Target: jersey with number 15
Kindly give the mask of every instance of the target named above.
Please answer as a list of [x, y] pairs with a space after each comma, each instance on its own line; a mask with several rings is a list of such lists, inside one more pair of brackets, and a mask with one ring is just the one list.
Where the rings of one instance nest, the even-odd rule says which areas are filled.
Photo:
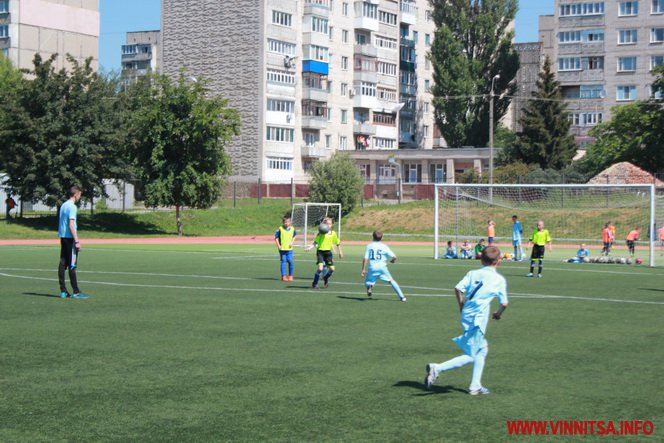
[[395, 256], [395, 255], [387, 245], [381, 242], [373, 242], [368, 244], [366, 248], [364, 257], [368, 262], [369, 272], [386, 268], [388, 260]]

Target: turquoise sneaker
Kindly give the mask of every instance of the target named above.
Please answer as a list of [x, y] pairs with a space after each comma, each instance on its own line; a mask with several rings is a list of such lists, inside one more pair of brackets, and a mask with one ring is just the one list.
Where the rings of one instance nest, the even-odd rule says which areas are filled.
[[72, 299], [87, 299], [90, 297], [86, 294], [82, 293], [76, 293], [71, 296]]
[[69, 292], [64, 291], [63, 290], [60, 294], [60, 298], [62, 299], [66, 299], [67, 298], [72, 296], [68, 293]]

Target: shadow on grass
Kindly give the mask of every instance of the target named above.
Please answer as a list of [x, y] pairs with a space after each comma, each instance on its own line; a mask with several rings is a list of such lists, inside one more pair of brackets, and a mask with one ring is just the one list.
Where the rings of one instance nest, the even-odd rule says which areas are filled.
[[427, 391], [425, 384], [417, 381], [399, 381], [392, 386], [395, 387], [406, 387], [416, 389], [423, 392], [414, 395], [420, 396], [424, 396], [436, 394], [444, 394], [454, 392], [459, 392], [465, 394], [469, 392], [464, 389], [460, 389], [449, 385], [445, 386], [441, 386], [433, 385], [430, 391]]
[[341, 296], [336, 296], [341, 299], [342, 299], [358, 301], [367, 301], [378, 300], [376, 299], [375, 299], [367, 297], [359, 297]]
[[34, 296], [44, 297], [55, 298], [60, 298], [59, 295], [50, 294], [40, 293], [28, 292], [24, 292], [23, 295]]
[[[81, 231], [103, 232], [130, 235], [169, 235], [174, 233], [165, 231], [153, 224], [139, 221], [135, 215], [125, 213], [106, 212], [102, 213], [98, 213], [92, 216], [88, 214], [79, 214], [78, 224]], [[45, 216], [17, 218], [11, 220], [13, 224], [40, 231], [57, 231], [58, 227], [58, 218], [55, 214]]]
[[664, 292], [664, 289], [652, 288], [638, 288], [638, 290], [647, 291]]

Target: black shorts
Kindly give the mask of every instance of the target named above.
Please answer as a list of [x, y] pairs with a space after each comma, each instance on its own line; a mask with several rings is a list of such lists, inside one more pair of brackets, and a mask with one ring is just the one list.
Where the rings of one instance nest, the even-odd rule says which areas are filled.
[[544, 257], [545, 249], [545, 245], [534, 245], [532, 251], [531, 255], [531, 259], [543, 259]]
[[630, 249], [635, 247], [635, 241], [631, 240], [626, 240], [626, 243], [627, 245]]
[[334, 265], [333, 260], [333, 255], [331, 250], [324, 251], [318, 250], [317, 253], [317, 264], [324, 264], [329, 267]]

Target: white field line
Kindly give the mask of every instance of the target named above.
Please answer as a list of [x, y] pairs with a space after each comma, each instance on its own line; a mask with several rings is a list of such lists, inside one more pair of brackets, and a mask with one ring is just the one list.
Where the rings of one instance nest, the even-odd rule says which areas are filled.
[[[87, 280], [80, 282], [84, 283], [110, 286], [189, 290], [243, 292], [266, 292], [293, 293], [295, 289], [266, 289], [244, 288], [167, 285], [132, 284], [128, 283], [104, 282]], [[664, 305], [664, 302], [614, 299], [558, 295], [511, 292], [508, 297], [514, 298], [535, 299], [560, 299], [631, 304]], [[234, 277], [204, 276], [165, 274], [135, 273], [99, 271], [86, 271], [86, 273], [146, 276], [160, 276], [223, 279], [255, 281], [257, 279]], [[411, 289], [431, 290], [433, 293], [422, 294], [408, 293], [406, 297], [452, 297], [452, 290], [436, 288], [402, 286]], [[33, 277], [0, 273], [0, 276], [11, 278], [56, 282], [57, 280], [53, 278]], [[319, 293], [350, 295], [358, 295], [359, 292], [337, 291], [327, 289]], [[0, 268], [0, 270], [6, 270], [40, 272], [52, 272], [52, 270], [12, 268]], [[362, 284], [335, 281], [334, 285], [346, 285], [358, 286]], [[450, 292], [450, 294], [435, 293], [434, 291]], [[364, 294], [363, 290], [359, 294]]]

